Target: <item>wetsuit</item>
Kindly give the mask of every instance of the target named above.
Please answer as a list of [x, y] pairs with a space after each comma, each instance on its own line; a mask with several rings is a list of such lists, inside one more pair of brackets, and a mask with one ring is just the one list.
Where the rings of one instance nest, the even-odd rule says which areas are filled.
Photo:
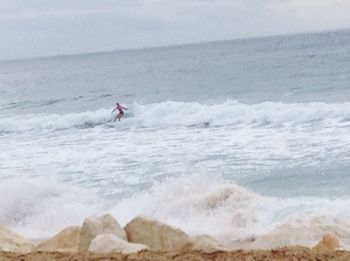
[[127, 109], [122, 106], [120, 105], [119, 104], [116, 108], [122, 116], [124, 113], [123, 109]]

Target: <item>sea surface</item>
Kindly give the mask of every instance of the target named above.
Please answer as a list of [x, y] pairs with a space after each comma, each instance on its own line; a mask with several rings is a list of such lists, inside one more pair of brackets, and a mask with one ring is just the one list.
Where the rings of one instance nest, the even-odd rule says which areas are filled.
[[[269, 234], [288, 234], [288, 238], [297, 242], [301, 237], [311, 244], [324, 232], [332, 232], [341, 238], [344, 248], [350, 245], [350, 31], [340, 31], [215, 42], [180, 46], [0, 62], [0, 222], [22, 235], [32, 238], [48, 237], [66, 226], [80, 224], [86, 216], [112, 213], [123, 226], [137, 215], [151, 216], [178, 227], [190, 234], [208, 234], [220, 240], [246, 240]], [[117, 101], [129, 108], [121, 122], [114, 123], [111, 111]]]

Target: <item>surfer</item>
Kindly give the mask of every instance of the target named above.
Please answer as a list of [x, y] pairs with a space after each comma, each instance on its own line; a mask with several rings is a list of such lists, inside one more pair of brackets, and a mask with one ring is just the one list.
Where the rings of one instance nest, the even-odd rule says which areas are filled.
[[129, 110], [118, 103], [116, 103], [116, 106], [111, 113], [112, 113], [117, 110], [118, 110], [118, 113], [114, 119], [114, 122], [118, 119], [119, 122], [122, 117], [123, 117], [124, 113], [124, 110]]

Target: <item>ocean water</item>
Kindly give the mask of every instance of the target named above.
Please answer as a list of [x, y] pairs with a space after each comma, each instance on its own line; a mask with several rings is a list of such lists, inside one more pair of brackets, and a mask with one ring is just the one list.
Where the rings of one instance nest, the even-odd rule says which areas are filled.
[[[290, 242], [312, 244], [324, 233], [333, 232], [339, 237], [344, 248], [350, 248], [350, 172], [350, 31], [330, 32], [217, 42], [169, 47], [0, 62], [0, 195], [0, 223], [27, 237], [38, 238], [50, 236], [66, 226], [80, 224], [86, 216], [112, 213], [123, 226], [137, 215], [151, 216], [178, 227], [190, 234], [209, 234], [222, 241], [248, 240], [266, 235], [287, 235]], [[111, 112], [117, 101], [129, 108], [121, 122], [113, 123]]]

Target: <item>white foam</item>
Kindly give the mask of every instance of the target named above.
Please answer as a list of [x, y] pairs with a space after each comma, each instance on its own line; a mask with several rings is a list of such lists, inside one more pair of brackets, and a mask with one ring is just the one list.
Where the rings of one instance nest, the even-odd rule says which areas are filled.
[[[32, 135], [0, 135], [1, 161], [1, 176], [0, 193], [7, 196], [0, 198], [0, 222], [29, 237], [45, 237], [68, 225], [80, 224], [86, 216], [111, 211], [123, 225], [138, 214], [149, 215], [179, 227], [192, 234], [208, 233], [222, 240], [240, 240], [255, 238], [268, 234], [292, 234], [288, 237], [298, 243], [298, 232], [307, 227], [310, 233], [303, 238], [311, 245], [321, 232], [333, 232], [340, 236], [346, 247], [350, 244], [343, 231], [348, 229], [350, 199], [335, 200], [297, 197], [286, 199], [265, 197], [219, 178], [219, 174], [234, 179], [246, 169], [256, 169], [258, 176], [263, 168], [270, 170], [326, 164], [348, 162], [350, 140], [347, 126], [350, 113], [350, 104], [306, 103], [302, 104], [266, 103], [249, 105], [231, 101], [219, 104], [207, 105], [196, 103], [167, 102], [143, 105], [137, 104], [130, 106], [131, 113], [113, 128], [75, 129], [86, 126], [105, 126], [110, 119], [110, 110], [102, 109], [98, 111], [60, 115], [31, 115], [1, 116], [0, 121], [0, 131], [27, 133]], [[147, 189], [154, 180], [163, 180], [168, 176], [175, 177], [181, 174], [189, 176], [173, 178], [161, 183], [155, 183], [151, 190], [141, 193], [140, 189]], [[93, 190], [85, 191], [83, 187], [97, 189], [98, 194]], [[63, 132], [52, 132], [59, 129], [69, 129]], [[125, 195], [120, 202], [116, 195]], [[284, 178], [283, 173], [272, 178]], [[120, 136], [118, 132], [121, 126], [124, 130]], [[338, 182], [332, 185], [336, 191]], [[78, 186], [72, 188], [67, 183]], [[124, 197], [133, 193], [133, 197]], [[321, 220], [316, 224], [313, 220]]]
[[[123, 120], [123, 125], [131, 127], [184, 126], [193, 126], [242, 125], [263, 126], [270, 125], [279, 126], [285, 124], [309, 124], [330, 125], [337, 124], [340, 126], [349, 124], [347, 122], [350, 118], [350, 103], [337, 104], [315, 103], [300, 103], [290, 104], [279, 102], [266, 102], [258, 104], [245, 104], [230, 100], [223, 103], [209, 105], [197, 103], [172, 102], [170, 101], [143, 105], [135, 103], [130, 107], [130, 111], [126, 113], [127, 118]], [[0, 132], [22, 132], [40, 130], [52, 130], [81, 127], [93, 127], [97, 125], [111, 123], [112, 117], [109, 109], [99, 109], [101, 110], [66, 114], [62, 115], [56, 114], [29, 114], [13, 116], [2, 116], [0, 119]]]
[[39, 179], [24, 179], [16, 178], [0, 182], [0, 193], [5, 196], [0, 197], [0, 223], [12, 228], [17, 232], [25, 236], [32, 238], [44, 238], [52, 235], [62, 228], [72, 225], [80, 225], [85, 217], [100, 212], [103, 207], [103, 200], [99, 199], [92, 191], [88, 191], [63, 184], [56, 183], [55, 181], [41, 178]]
[[206, 176], [194, 175], [190, 177], [173, 178], [161, 183], [155, 183], [151, 190], [118, 200], [104, 199], [97, 196], [93, 192], [71, 187], [58, 183], [48, 182], [42, 179], [26, 180], [18, 180], [14, 179], [1, 183], [0, 188], [1, 193], [8, 196], [0, 198], [0, 223], [9, 227], [24, 236], [32, 238], [41, 238], [48, 237], [67, 226], [82, 224], [84, 218], [90, 215], [98, 215], [108, 212], [112, 213], [123, 226], [137, 215], [144, 215], [156, 218], [162, 221], [180, 228], [193, 235], [200, 234], [208, 234], [224, 242], [228, 245], [233, 242], [256, 239], [253, 247], [266, 247], [266, 242], [270, 242], [268, 247], [275, 247], [285, 243], [289, 245], [298, 244], [312, 246], [324, 233], [333, 233], [341, 240], [343, 248], [350, 249], [350, 238], [348, 234], [350, 227], [348, 220], [350, 215], [350, 199], [339, 199], [334, 201], [323, 199], [299, 197], [282, 199], [262, 196], [235, 184], [226, 182], [218, 178], [214, 179]]
[[315, 103], [300, 103], [290, 104], [279, 102], [266, 102], [258, 104], [244, 104], [236, 101], [228, 100], [226, 102], [218, 104], [207, 105], [196, 103], [171, 102], [171, 101], [153, 104], [143, 105], [134, 104], [133, 109], [135, 117], [131, 120], [134, 120], [140, 124], [147, 126], [166, 125], [183, 125], [188, 126], [206, 123], [213, 125], [252, 124], [273, 124], [277, 125], [287, 123], [312, 123], [316, 121], [338, 121], [350, 118], [350, 103], [337, 104]]
[[[182, 229], [191, 234], [209, 234], [226, 243], [230, 242], [256, 239], [268, 235], [272, 238], [275, 234], [288, 239], [288, 245], [299, 244], [312, 246], [324, 233], [334, 233], [341, 239], [343, 248], [350, 248], [350, 236], [345, 232], [350, 230], [349, 213], [350, 199], [333, 201], [325, 199], [308, 198], [302, 197], [281, 199], [262, 196], [236, 185], [206, 177], [193, 176], [167, 180], [167, 182], [155, 184], [151, 191], [122, 201], [111, 211], [124, 224], [136, 215], [145, 215], [157, 218]], [[278, 246], [277, 241], [273, 247]]]

